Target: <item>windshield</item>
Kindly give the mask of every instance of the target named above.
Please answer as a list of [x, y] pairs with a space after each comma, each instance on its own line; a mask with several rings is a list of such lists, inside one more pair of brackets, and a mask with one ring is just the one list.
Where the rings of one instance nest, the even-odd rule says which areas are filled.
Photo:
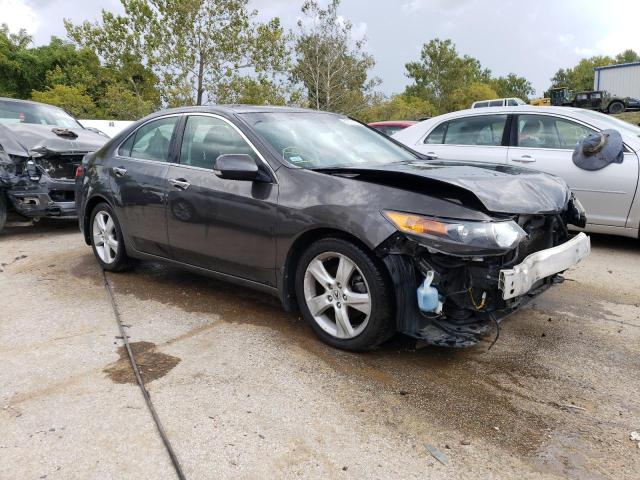
[[611, 116], [599, 112], [588, 110], [584, 110], [584, 114], [598, 120], [599, 121], [608, 124], [608, 128], [614, 129], [619, 131], [622, 133], [626, 133], [635, 136], [640, 136], [640, 127], [635, 125]]
[[336, 167], [360, 167], [377, 166], [397, 162], [414, 160], [418, 158], [408, 150], [399, 146], [380, 134], [351, 119], [337, 115], [322, 113], [312, 113], [276, 112], [274, 113], [251, 113], [241, 114], [243, 119], [247, 121], [261, 137], [277, 151], [284, 160], [296, 166], [309, 169]]
[[19, 123], [26, 124], [35, 124], [56, 126], [68, 128], [82, 128], [80, 124], [72, 117], [60, 108], [41, 104], [22, 102], [18, 102], [2, 100], [0, 103], [0, 123], [5, 124], [15, 124]]

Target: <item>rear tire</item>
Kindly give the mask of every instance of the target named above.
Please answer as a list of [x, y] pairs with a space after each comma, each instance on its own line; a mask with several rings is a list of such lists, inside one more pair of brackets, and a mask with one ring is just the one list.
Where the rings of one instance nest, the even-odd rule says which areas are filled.
[[319, 338], [324, 342], [336, 348], [352, 351], [365, 351], [374, 348], [392, 336], [396, 331], [393, 310], [392, 289], [382, 266], [378, 266], [370, 254], [354, 243], [338, 238], [324, 238], [313, 243], [302, 255], [296, 268], [295, 283], [297, 300], [303, 315]]
[[100, 203], [94, 207], [91, 213], [89, 225], [89, 234], [92, 248], [95, 256], [98, 262], [104, 270], [116, 272], [123, 271], [131, 267], [131, 259], [127, 256], [122, 231], [117, 218], [111, 207], [106, 203]]
[[613, 114], [619, 114], [624, 112], [626, 108], [625, 107], [624, 103], [619, 101], [615, 101], [608, 105], [608, 113]]
[[6, 197], [4, 191], [0, 191], [0, 232], [2, 231], [6, 223], [7, 213], [7, 202]]

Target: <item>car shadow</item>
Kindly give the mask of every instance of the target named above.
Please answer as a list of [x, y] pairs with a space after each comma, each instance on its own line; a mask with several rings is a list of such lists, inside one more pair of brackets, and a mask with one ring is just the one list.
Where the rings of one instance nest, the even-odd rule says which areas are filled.
[[636, 252], [640, 251], [640, 239], [636, 238], [599, 234], [588, 234], [591, 240], [592, 246], [617, 250], [623, 250], [629, 252]]
[[0, 239], [9, 238], [36, 236], [44, 234], [69, 233], [75, 230], [80, 234], [78, 226], [78, 221], [75, 219], [66, 219], [44, 218], [36, 222], [32, 222], [29, 220], [14, 220], [8, 221], [5, 227], [0, 233]]

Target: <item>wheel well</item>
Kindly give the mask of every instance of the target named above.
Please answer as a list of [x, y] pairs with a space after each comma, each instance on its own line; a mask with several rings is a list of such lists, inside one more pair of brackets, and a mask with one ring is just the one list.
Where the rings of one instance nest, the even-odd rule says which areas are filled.
[[339, 230], [328, 228], [321, 228], [305, 232], [295, 240], [288, 253], [284, 268], [282, 279], [283, 284], [282, 297], [282, 301], [284, 306], [287, 311], [294, 311], [299, 309], [295, 295], [295, 274], [298, 261], [306, 249], [315, 241], [325, 238], [339, 238], [354, 243], [370, 254], [373, 260], [378, 266], [386, 277], [387, 281], [391, 282], [391, 278], [387, 268], [383, 261], [363, 242], [355, 236], [349, 233]]
[[83, 230], [85, 242], [88, 245], [90, 245], [89, 223], [91, 213], [95, 206], [100, 203], [105, 203], [110, 204], [105, 198], [99, 195], [97, 195], [90, 198], [87, 202], [84, 209], [82, 221], [83, 223]]

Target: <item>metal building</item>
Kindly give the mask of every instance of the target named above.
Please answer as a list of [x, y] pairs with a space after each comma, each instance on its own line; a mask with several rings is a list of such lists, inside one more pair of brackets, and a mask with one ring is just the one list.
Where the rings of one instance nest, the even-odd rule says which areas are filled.
[[620, 97], [627, 97], [640, 98], [640, 62], [629, 63], [599, 67], [594, 67], [594, 90], [605, 90], [614, 95]]

